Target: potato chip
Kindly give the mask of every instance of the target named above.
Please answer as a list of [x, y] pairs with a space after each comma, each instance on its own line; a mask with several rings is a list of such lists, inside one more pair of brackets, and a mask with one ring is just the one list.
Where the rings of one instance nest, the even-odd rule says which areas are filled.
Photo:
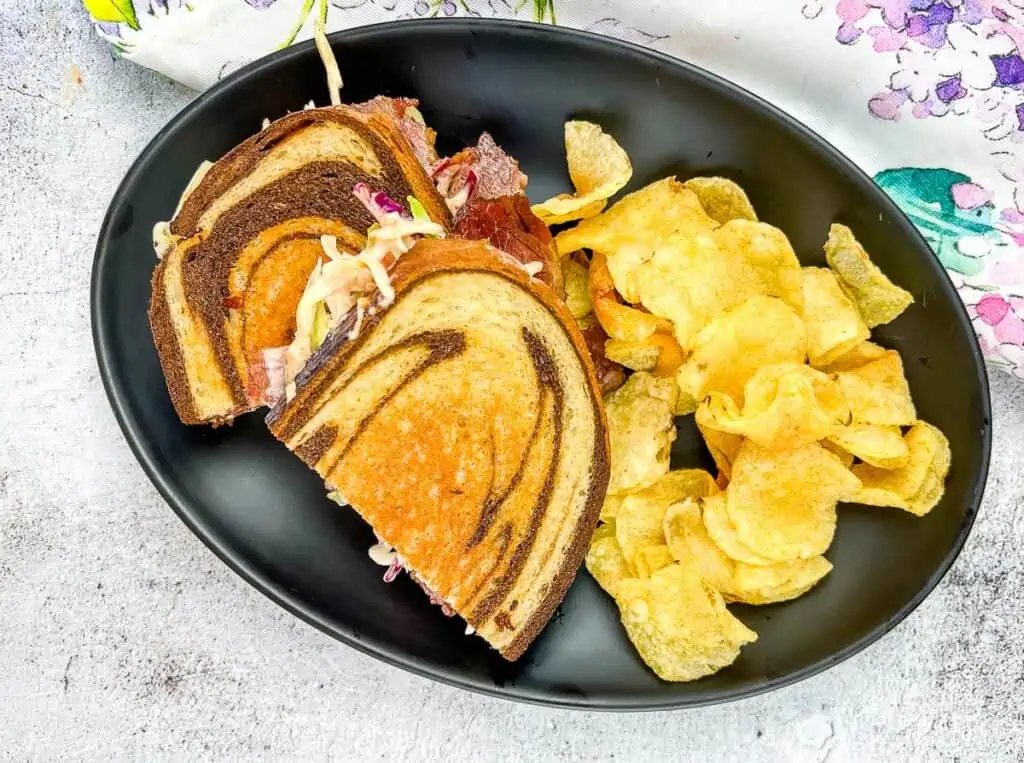
[[742, 220], [733, 220], [715, 230], [684, 238], [664, 240], [654, 251], [650, 259], [636, 269], [634, 280], [640, 303], [654, 314], [670, 320], [675, 328], [675, 335], [683, 349], [691, 349], [694, 336], [723, 311], [736, 307], [757, 296], [777, 297], [800, 313], [803, 300], [800, 267], [789, 241], [781, 231], [766, 224]]
[[756, 551], [739, 538], [736, 527], [727, 511], [727, 499], [725, 493], [719, 493], [708, 497], [701, 501], [702, 516], [707, 532], [717, 546], [733, 560], [753, 565], [773, 565], [775, 561], [764, 556]]
[[851, 424], [837, 430], [830, 435], [829, 440], [847, 452], [867, 463], [883, 469], [894, 469], [905, 465], [909, 459], [909, 450], [899, 427], [864, 424]]
[[733, 560], [717, 545], [707, 531], [697, 499], [687, 499], [668, 507], [664, 522], [666, 544], [673, 557], [699, 572], [705, 581], [721, 593], [726, 601], [758, 605], [778, 602], [795, 598], [808, 590], [831, 570], [831, 564], [821, 556], [766, 565], [753, 565]]
[[575, 189], [575, 194], [561, 194], [532, 207], [532, 212], [548, 225], [589, 217], [601, 212], [607, 199], [623, 188], [632, 177], [632, 167], [628, 156], [614, 138], [603, 131], [600, 126], [589, 122], [573, 120], [566, 122], [564, 128], [566, 156], [570, 178]]
[[804, 267], [802, 271], [803, 278], [804, 320], [806, 329], [808, 357], [811, 365], [817, 368], [826, 366], [870, 338], [870, 330], [864, 322], [857, 307], [842, 290], [834, 273], [826, 268]]
[[676, 435], [673, 416], [678, 394], [674, 380], [658, 378], [644, 372], [638, 372], [631, 375], [624, 385], [606, 398], [606, 405], [611, 452], [610, 478], [608, 493], [613, 495], [641, 488], [654, 482], [668, 471], [671, 445]]
[[674, 336], [670, 333], [658, 331], [641, 342], [625, 342], [613, 339], [607, 341], [605, 347], [605, 356], [610, 360], [633, 370], [651, 371], [654, 375], [663, 377], [674, 376], [682, 364], [683, 354]]
[[742, 436], [725, 432], [715, 428], [711, 416], [711, 410], [706, 406], [701, 406], [696, 409], [695, 421], [707, 448], [715, 463], [720, 473], [727, 481], [731, 474], [732, 464], [743, 440]]
[[657, 344], [646, 340], [639, 342], [627, 342], [610, 338], [605, 344], [605, 356], [610, 360], [632, 370], [643, 371], [653, 371], [661, 354], [661, 347]]
[[919, 516], [926, 514], [938, 503], [944, 492], [944, 483], [951, 464], [951, 452], [948, 440], [938, 428], [920, 420], [907, 433], [904, 438], [909, 454], [907, 463], [900, 468], [889, 470], [865, 464], [859, 464], [853, 467], [853, 472], [862, 482], [862, 488], [849, 500], [858, 503], [899, 508]]
[[644, 311], [621, 303], [607, 269], [606, 259], [601, 252], [594, 251], [588, 275], [588, 290], [594, 313], [604, 329], [611, 338], [629, 342], [640, 342], [646, 340], [658, 331], [671, 332], [673, 328], [670, 322]]
[[602, 524], [595, 530], [585, 557], [585, 566], [590, 573], [602, 588], [614, 597], [621, 582], [631, 577], [631, 573], [615, 538], [613, 524]]
[[726, 492], [726, 510], [736, 529], [738, 539], [760, 555], [773, 561], [783, 561], [820, 555], [828, 549], [835, 531], [837, 502], [849, 498], [861, 488], [860, 480], [844, 467], [837, 456], [815, 443], [786, 451], [770, 451], [745, 439], [733, 464], [731, 481]]
[[829, 236], [824, 248], [827, 262], [838, 278], [841, 284], [856, 304], [867, 325], [872, 328], [890, 322], [902, 313], [913, 301], [912, 295], [907, 291], [893, 284], [885, 274], [875, 265], [849, 228], [838, 224], [833, 224], [830, 229]]
[[724, 491], [728, 486], [729, 479], [727, 475], [720, 471], [716, 474], [715, 482], [720, 491]]
[[882, 357], [853, 370], [837, 372], [835, 376], [840, 387], [850, 406], [853, 422], [858, 423], [894, 426], [911, 425], [916, 419], [916, 413], [904, 373], [902, 360], [898, 352], [889, 349]]
[[869, 341], [864, 341], [849, 350], [826, 365], [821, 367], [824, 372], [829, 373], [854, 370], [885, 356], [886, 349]]
[[[607, 199], [597, 199], [580, 207], [575, 196], [571, 194], [561, 194], [530, 208], [545, 225], [552, 226], [593, 217], [601, 213], [607, 207]], [[563, 207], [568, 210], [561, 214], [538, 214], [538, 210], [549, 205]]]
[[850, 421], [850, 410], [836, 383], [823, 373], [805, 365], [777, 364], [760, 368], [745, 385], [745, 401], [742, 411], [729, 395], [713, 392], [700, 404], [706, 411], [702, 418], [702, 427], [745, 437], [768, 449], [789, 449], [819, 441]]
[[723, 594], [732, 590], [734, 562], [712, 539], [705, 528], [700, 501], [696, 498], [687, 498], [669, 506], [663, 519], [663, 529], [666, 545], [673, 558], [682, 562], [687, 569], [694, 569], [714, 588]]
[[719, 223], [723, 224], [735, 219], [742, 219], [757, 222], [758, 217], [745, 191], [736, 182], [720, 177], [696, 177], [685, 181], [684, 186], [696, 194], [708, 215]]
[[554, 240], [559, 253], [563, 255], [583, 248], [604, 253], [608, 258], [608, 266], [617, 289], [628, 302], [639, 302], [639, 297], [632, 280], [637, 268], [650, 259], [657, 244], [663, 240], [690, 235], [717, 227], [717, 223], [706, 214], [697, 196], [673, 176], [649, 185], [624, 197], [606, 211], [558, 234]]
[[600, 511], [600, 519], [604, 522], [610, 522], [616, 517], [621, 506], [623, 496], [619, 495], [606, 495]]
[[649, 578], [657, 571], [671, 564], [675, 561], [666, 544], [661, 544], [645, 546], [637, 550], [633, 559], [637, 577], [644, 578]]
[[845, 468], [849, 469], [853, 464], [855, 459], [853, 455], [835, 443], [828, 440], [823, 440], [820, 444], [839, 458]]
[[831, 563], [821, 555], [805, 559], [800, 559], [768, 566], [758, 566], [743, 564], [736, 564], [732, 582], [733, 587], [728, 595], [723, 594], [727, 601], [755, 605], [765, 605], [794, 599], [804, 594], [824, 578], [832, 569]]
[[565, 301], [573, 317], [578, 319], [588, 314], [593, 310], [589, 293], [588, 268], [572, 257], [567, 257], [562, 260], [561, 265], [566, 296]]
[[625, 580], [619, 587], [616, 598], [627, 634], [643, 660], [662, 679], [668, 681], [691, 681], [715, 672], [735, 661], [742, 646], [757, 640], [757, 635], [729, 612], [722, 597], [696, 573], [676, 563], [655, 572], [650, 578]]
[[706, 471], [698, 469], [687, 469], [670, 472], [651, 485], [637, 492], [623, 496], [616, 517], [616, 538], [628, 563], [635, 568], [635, 555], [643, 547], [663, 544], [665, 539], [663, 528], [665, 513], [670, 505], [687, 497], [702, 497], [717, 491], [714, 481]]
[[718, 316], [693, 339], [691, 354], [676, 376], [681, 393], [699, 401], [712, 391], [730, 395], [738, 405], [743, 405], [745, 384], [761, 366], [780, 363], [803, 363], [806, 357], [804, 325], [796, 311], [778, 298], [758, 296]]

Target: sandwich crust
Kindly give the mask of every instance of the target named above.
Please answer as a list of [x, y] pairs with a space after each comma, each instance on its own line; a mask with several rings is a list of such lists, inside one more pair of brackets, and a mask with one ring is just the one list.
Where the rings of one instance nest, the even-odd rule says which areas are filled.
[[277, 406], [267, 419], [272, 431], [346, 499], [402, 557], [413, 571], [510, 661], [519, 657], [547, 623], [575, 577], [598, 517], [608, 480], [608, 441], [600, 391], [586, 345], [564, 303], [545, 285], [486, 243], [421, 240], [392, 270], [395, 304], [368, 317], [355, 339], [347, 339], [354, 320], [342, 321], [296, 379], [296, 397]]
[[[184, 423], [220, 422], [257, 406], [248, 371], [260, 348], [243, 337], [279, 337], [293, 330], [295, 307], [311, 268], [320, 255], [318, 240], [322, 234], [337, 235], [340, 249], [356, 253], [365, 243], [365, 231], [374, 220], [351, 191], [359, 181], [402, 201], [410, 194], [420, 199], [433, 219], [450, 228], [450, 213], [400, 130], [387, 115], [343, 106], [307, 110], [286, 115], [221, 158], [186, 198], [169, 226], [173, 244], [154, 272], [150, 322], [173, 403]], [[271, 324], [254, 331], [249, 324], [258, 318]], [[262, 263], [266, 278], [252, 279]], [[262, 311], [245, 310], [246, 304], [266, 306]]]

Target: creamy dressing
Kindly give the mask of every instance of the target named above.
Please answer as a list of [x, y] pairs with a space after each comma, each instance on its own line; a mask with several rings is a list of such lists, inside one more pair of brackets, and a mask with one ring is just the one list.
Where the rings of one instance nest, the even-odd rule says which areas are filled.
[[[409, 251], [419, 238], [424, 236], [445, 237], [444, 227], [424, 217], [409, 218], [398, 212], [378, 212], [374, 215], [378, 221], [368, 232], [366, 246], [357, 256], [342, 252], [338, 249], [336, 236], [321, 235], [320, 243], [329, 261], [317, 263], [312, 270], [296, 311], [296, 335], [285, 353], [285, 381], [292, 382], [320, 343], [313, 338], [318, 307], [324, 306], [328, 314], [327, 334], [334, 329], [354, 307], [357, 311], [355, 325], [347, 336], [350, 340], [357, 337], [365, 317], [369, 295], [375, 291], [380, 294], [379, 306], [384, 309], [393, 303], [395, 294], [387, 268]], [[294, 397], [294, 384], [285, 386], [288, 401]]]

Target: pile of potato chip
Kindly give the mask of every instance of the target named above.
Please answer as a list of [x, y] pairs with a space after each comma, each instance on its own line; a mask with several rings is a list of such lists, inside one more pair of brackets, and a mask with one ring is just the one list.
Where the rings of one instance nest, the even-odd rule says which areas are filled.
[[[617, 603], [626, 632], [645, 662], [665, 681], [692, 681], [729, 665], [756, 635], [729, 612], [727, 603], [768, 604], [793, 599], [815, 586], [832, 568], [825, 556], [834, 536], [839, 502], [898, 508], [921, 516], [941, 499], [951, 460], [949, 442], [937, 428], [918, 419], [899, 353], [870, 342], [871, 329], [895, 319], [914, 299], [875, 266], [848, 227], [833, 225], [823, 249], [829, 267], [802, 267], [784, 233], [759, 220], [743, 189], [725, 178], [662, 179], [626, 196], [605, 211], [606, 199], [624, 187], [633, 173], [624, 150], [597, 126], [573, 121], [566, 125], [567, 160], [577, 194], [557, 197], [533, 208], [548, 223], [581, 220], [554, 239], [564, 263], [568, 305], [579, 322], [598, 321], [608, 336], [606, 356], [633, 371], [624, 385], [606, 397], [611, 444], [611, 476], [607, 497], [586, 560], [587, 569]], [[674, 416], [692, 414], [718, 469], [716, 477], [700, 469], [670, 470], [670, 448], [676, 436]]]

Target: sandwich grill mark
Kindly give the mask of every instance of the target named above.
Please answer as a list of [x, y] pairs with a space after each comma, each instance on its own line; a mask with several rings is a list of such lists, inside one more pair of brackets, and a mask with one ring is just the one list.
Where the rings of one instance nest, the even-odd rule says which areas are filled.
[[351, 192], [355, 184], [362, 181], [401, 200], [413, 194], [393, 150], [373, 131], [340, 109], [294, 118], [242, 144], [216, 165], [189, 198], [171, 226], [173, 233], [194, 232], [202, 213], [234, 183], [239, 182], [253, 172], [273, 146], [303, 128], [322, 121], [333, 121], [351, 128], [371, 146], [383, 170], [381, 178], [372, 178], [351, 163], [338, 161], [311, 162], [251, 194], [219, 218], [206, 237], [185, 255], [182, 266], [186, 300], [200, 314], [219, 365], [224, 373], [236, 406], [245, 402], [245, 390], [231, 356], [226, 337], [228, 276], [243, 247], [262, 231], [287, 220], [302, 217], [317, 217], [343, 220], [353, 230], [365, 231], [375, 220]]
[[[548, 465], [545, 479], [530, 515], [526, 529], [515, 549], [504, 574], [493, 581], [492, 589], [474, 609], [469, 619], [471, 623], [481, 623], [487, 620], [500, 606], [516, 583], [536, 541], [537, 534], [549, 507], [560, 460], [563, 431], [564, 393], [555, 364], [547, 348], [539, 337], [527, 328], [522, 326], [522, 335], [535, 371], [538, 388], [552, 396], [552, 457]], [[542, 393], [540, 403], [542, 411], [545, 401]], [[532, 442], [524, 457], [532, 450]], [[512, 528], [511, 523], [506, 523], [505, 527]]]
[[262, 231], [291, 219], [302, 217], [317, 217], [325, 219], [344, 219], [354, 229], [365, 230], [373, 221], [372, 216], [350, 192], [355, 182], [374, 182], [369, 178], [348, 164], [312, 162], [258, 191], [220, 217], [207, 237], [184, 256], [183, 270], [186, 300], [193, 309], [197, 309], [205, 326], [219, 364], [225, 371], [237, 402], [241, 402], [244, 392], [229, 351], [225, 331], [227, 312], [224, 302], [228, 298], [229, 274], [242, 249]]
[[338, 426], [330, 425], [323, 425], [317, 429], [311, 437], [293, 450], [296, 456], [313, 468], [321, 457], [330, 447], [338, 435]]
[[[496, 570], [504, 561], [511, 543], [514, 529], [511, 522], [502, 526], [496, 535], [497, 545], [497, 552], [489, 553], [490, 563], [486, 571], [480, 575], [480, 581], [465, 601], [469, 603], [476, 601], [481, 592], [491, 581]], [[481, 620], [474, 620], [471, 615], [466, 621], [476, 629], [482, 625]]]
[[321, 473], [324, 476], [329, 475], [343, 460], [359, 438], [377, 416], [395, 396], [433, 366], [462, 354], [466, 347], [465, 334], [459, 329], [444, 329], [422, 332], [408, 337], [400, 342], [385, 349], [359, 366], [336, 394], [338, 394], [351, 384], [367, 367], [385, 359], [395, 352], [419, 345], [427, 347], [431, 352], [411, 370], [389, 391], [380, 399], [369, 413], [360, 420], [355, 429], [332, 464]]
[[465, 547], [467, 551], [477, 545], [483, 540], [493, 523], [501, 507], [521, 482], [531, 452], [535, 443], [544, 418], [543, 397], [543, 389], [541, 389], [539, 405], [523, 457], [517, 470], [503, 491], [498, 495], [492, 495], [493, 487], [493, 481], [496, 469], [494, 461], [494, 450], [492, 446], [492, 467], [491, 480], [479, 519], [476, 527]]

